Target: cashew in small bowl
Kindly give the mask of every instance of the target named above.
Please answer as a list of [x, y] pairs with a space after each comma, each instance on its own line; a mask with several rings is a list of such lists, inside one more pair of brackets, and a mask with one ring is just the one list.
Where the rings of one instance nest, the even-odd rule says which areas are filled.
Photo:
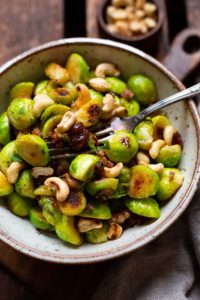
[[69, 188], [66, 182], [61, 179], [62, 178], [56, 177], [49, 177], [49, 178], [45, 180], [44, 185], [48, 187], [50, 190], [54, 190], [55, 191], [56, 199], [61, 202], [66, 200], [68, 198], [69, 194]]
[[32, 168], [32, 176], [37, 179], [38, 178], [40, 177], [38, 176], [49, 176], [53, 175], [54, 171], [54, 169], [50, 167], [36, 167]]
[[118, 69], [114, 64], [108, 63], [102, 63], [98, 65], [95, 70], [95, 76], [98, 77], [104, 78], [107, 76], [105, 75], [112, 76], [118, 76], [120, 75], [120, 71]]
[[7, 167], [6, 174], [7, 178], [9, 183], [14, 184], [17, 182], [19, 176], [19, 172], [24, 168], [24, 164], [22, 163], [16, 162], [12, 162], [8, 168]]

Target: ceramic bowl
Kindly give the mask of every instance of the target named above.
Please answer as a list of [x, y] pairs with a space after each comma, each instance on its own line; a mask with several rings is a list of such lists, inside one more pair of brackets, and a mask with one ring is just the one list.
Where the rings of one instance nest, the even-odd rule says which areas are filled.
[[[0, 239], [17, 250], [36, 258], [59, 263], [68, 263], [72, 264], [98, 262], [124, 255], [141, 247], [153, 240], [165, 231], [182, 213], [191, 201], [197, 186], [200, 169], [200, 123], [197, 110], [192, 100], [172, 105], [164, 110], [167, 114], [172, 123], [180, 132], [183, 138], [183, 153], [180, 166], [185, 178], [182, 186], [171, 200], [164, 205], [161, 210], [161, 217], [151, 224], [144, 226], [136, 226], [125, 231], [120, 239], [97, 245], [85, 244], [79, 248], [73, 248], [68, 246], [52, 234], [41, 233], [34, 228], [28, 220], [14, 216], [4, 205], [2, 200], [0, 204]], [[153, 78], [158, 87], [159, 99], [167, 96], [185, 88], [166, 68], [153, 58], [142, 52], [134, 48], [115, 42], [97, 39], [85, 38], [75, 38], [55, 41], [35, 48], [22, 54], [11, 60], [0, 68], [0, 87], [1, 111], [6, 109], [8, 101], [8, 92], [13, 85], [21, 81], [36, 81], [41, 80], [44, 76], [43, 70], [45, 65], [49, 62], [56, 61], [64, 64], [68, 55], [73, 52], [77, 52], [84, 56], [88, 62], [90, 66], [94, 68], [98, 63], [107, 61], [117, 64], [122, 72], [122, 76], [126, 79], [133, 73], [144, 73]]]

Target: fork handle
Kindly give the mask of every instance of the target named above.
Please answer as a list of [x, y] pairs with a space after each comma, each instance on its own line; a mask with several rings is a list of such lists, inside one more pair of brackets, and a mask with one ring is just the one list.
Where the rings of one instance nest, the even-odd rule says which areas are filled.
[[[137, 123], [138, 123], [146, 117], [155, 111], [162, 108], [174, 103], [181, 101], [183, 99], [184, 99], [200, 94], [200, 83], [198, 83], [182, 91], [172, 95], [166, 98], [161, 100], [154, 104], [141, 111], [137, 116]], [[135, 115], [134, 119], [136, 117]]]

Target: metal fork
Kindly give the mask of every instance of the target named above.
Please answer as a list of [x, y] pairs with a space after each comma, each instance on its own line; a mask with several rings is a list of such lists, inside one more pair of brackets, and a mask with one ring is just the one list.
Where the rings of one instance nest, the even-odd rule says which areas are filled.
[[[139, 123], [145, 118], [155, 111], [172, 104], [196, 95], [200, 93], [200, 83], [195, 85], [184, 90], [159, 101], [143, 110], [135, 116], [121, 118], [117, 117], [113, 118], [108, 122], [102, 124], [102, 126], [98, 128], [99, 131], [94, 132], [97, 138], [101, 138], [97, 140], [100, 143], [109, 140], [111, 134], [118, 130], [125, 130], [132, 131], [138, 123]], [[52, 159], [55, 159], [69, 157], [73, 157], [77, 155], [77, 153], [66, 153], [71, 149], [67, 147], [62, 149], [55, 148], [49, 149], [50, 155]], [[84, 151], [84, 153], [92, 153], [95, 151], [90, 150], [88, 151]], [[103, 125], [104, 129], [102, 130], [101, 130]], [[60, 155], [59, 152], [63, 152]]]

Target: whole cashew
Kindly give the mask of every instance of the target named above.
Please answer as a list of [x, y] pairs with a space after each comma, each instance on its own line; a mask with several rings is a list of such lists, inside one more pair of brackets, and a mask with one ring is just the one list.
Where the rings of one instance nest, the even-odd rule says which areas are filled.
[[84, 84], [83, 84], [80, 83], [75, 86], [78, 93], [78, 97], [74, 103], [73, 103], [71, 107], [75, 110], [75, 111], [79, 109], [91, 99], [90, 93], [88, 87]]
[[114, 64], [108, 63], [102, 63], [100, 64], [96, 67], [95, 72], [96, 77], [106, 78], [105, 77], [107, 76], [105, 75], [111, 76], [115, 76], [115, 77], [120, 75], [120, 71], [118, 69]]
[[165, 141], [160, 139], [159, 139], [155, 141], [154, 141], [151, 146], [149, 150], [149, 155], [150, 153], [151, 158], [155, 159], [158, 155], [161, 148], [165, 145]]
[[62, 118], [61, 122], [57, 125], [57, 129], [58, 133], [64, 133], [66, 132], [75, 124], [76, 120], [76, 116], [74, 112], [70, 111], [69, 111], [65, 113]]
[[114, 178], [119, 176], [121, 171], [123, 167], [123, 163], [119, 163], [117, 164], [113, 167], [112, 168], [104, 167], [104, 176], [107, 178]]
[[165, 142], [167, 145], [171, 145], [172, 144], [172, 140], [175, 133], [176, 133], [176, 129], [171, 125], [167, 125], [164, 127], [163, 134], [163, 138]]
[[49, 178], [45, 180], [44, 185], [48, 187], [50, 190], [54, 190], [56, 194], [56, 199], [61, 202], [66, 200], [68, 197], [70, 192], [67, 183], [58, 177], [49, 177]]
[[34, 97], [33, 112], [33, 113], [35, 117], [40, 117], [40, 116], [44, 109], [51, 105], [55, 103], [49, 96], [42, 94], [40, 94]]
[[54, 169], [50, 167], [36, 167], [32, 168], [32, 176], [37, 179], [40, 176], [49, 176], [53, 175], [54, 171]]
[[14, 184], [17, 182], [19, 176], [19, 172], [24, 168], [24, 164], [22, 163], [16, 162], [12, 162], [8, 168], [7, 167], [6, 174], [7, 178], [9, 183]]
[[93, 78], [89, 80], [89, 85], [97, 91], [102, 92], [106, 92], [108, 91], [110, 86], [108, 82], [104, 79], [99, 77], [97, 78]]
[[113, 96], [111, 96], [113, 95], [108, 93], [104, 96], [103, 101], [103, 103], [102, 112], [106, 112], [105, 113], [113, 111], [114, 107], [115, 107], [114, 105], [115, 101]]

